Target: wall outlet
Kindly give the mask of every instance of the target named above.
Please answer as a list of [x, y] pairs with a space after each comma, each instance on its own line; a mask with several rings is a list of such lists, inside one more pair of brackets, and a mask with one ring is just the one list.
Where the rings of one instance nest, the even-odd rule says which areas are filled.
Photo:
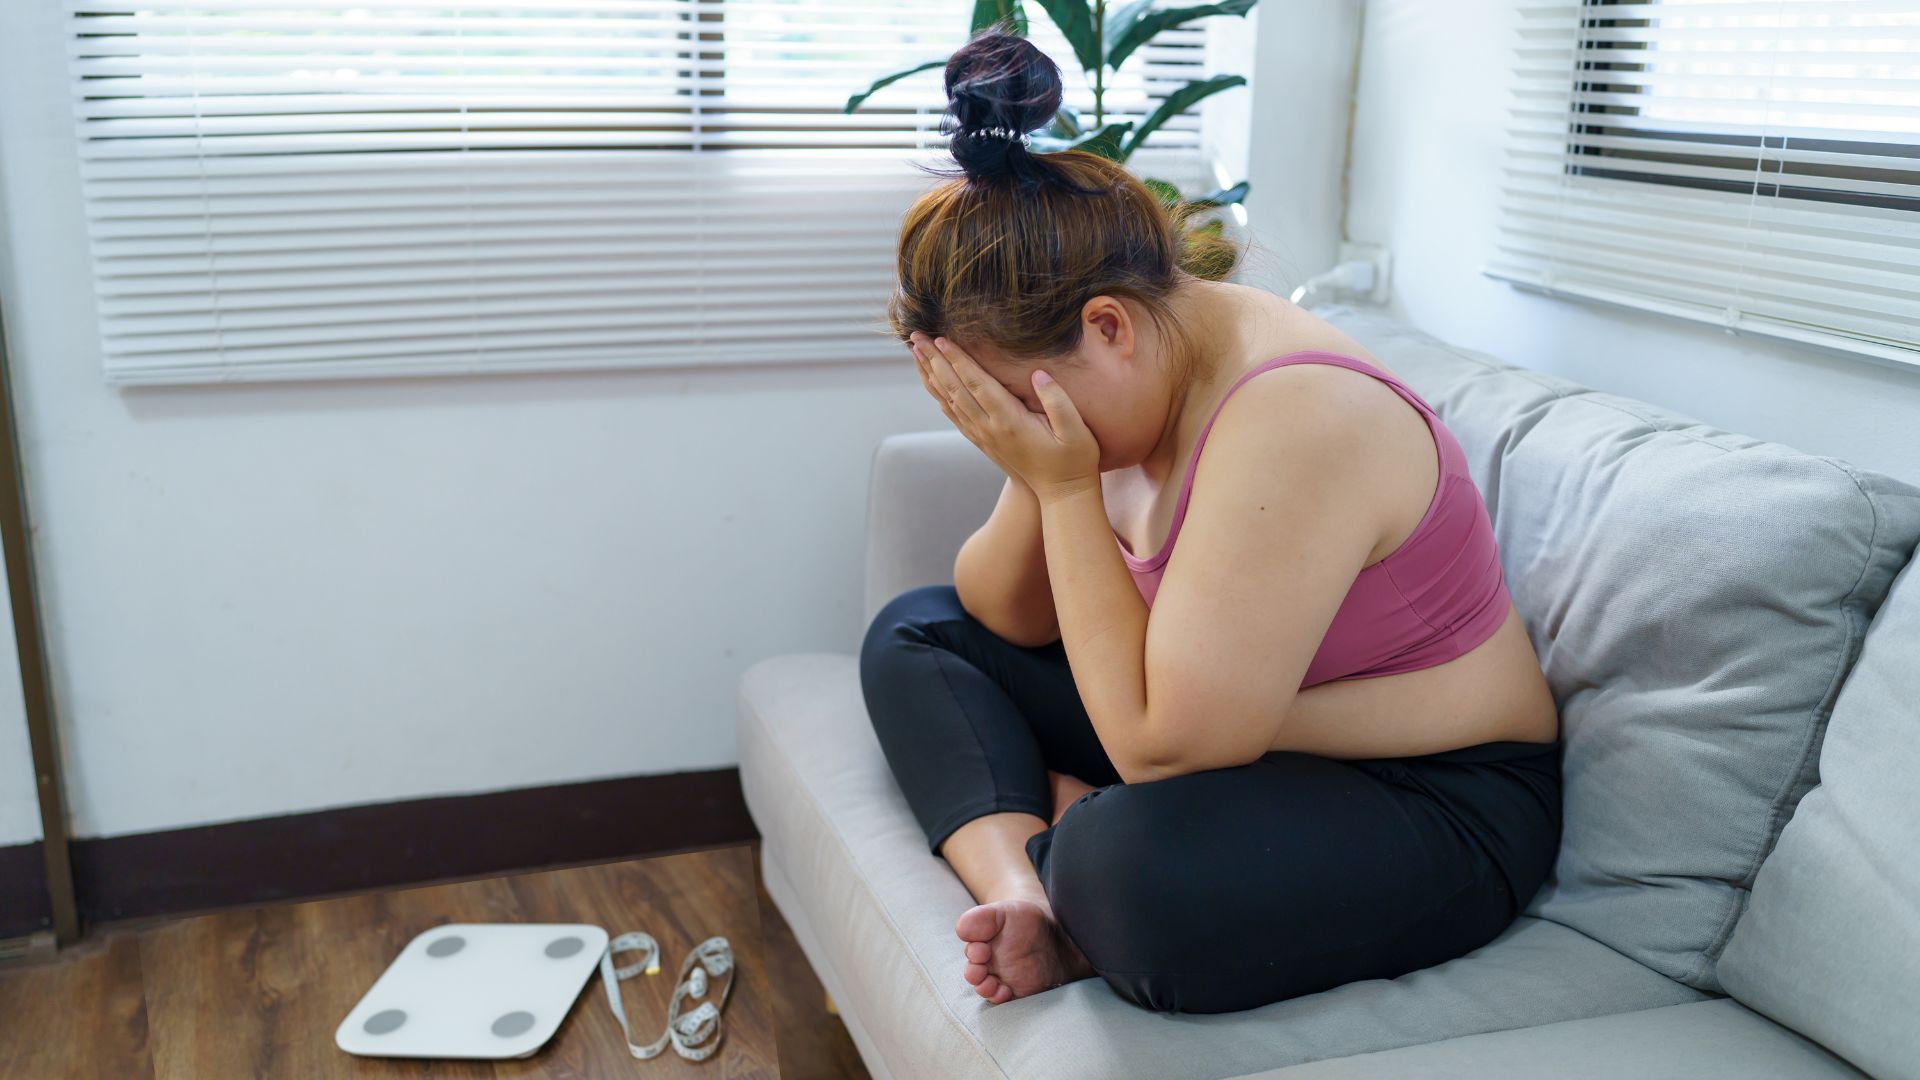
[[1365, 296], [1355, 296], [1354, 299], [1374, 304], [1385, 304], [1391, 296], [1391, 253], [1385, 246], [1369, 244], [1343, 243], [1339, 246], [1338, 261], [1360, 260], [1372, 263], [1375, 269], [1373, 290]]

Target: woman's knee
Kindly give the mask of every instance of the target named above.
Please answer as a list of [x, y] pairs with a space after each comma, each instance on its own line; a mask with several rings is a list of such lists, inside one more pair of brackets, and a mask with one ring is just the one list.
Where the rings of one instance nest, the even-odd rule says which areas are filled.
[[1232, 866], [1198, 866], [1182, 855], [1191, 847], [1166, 796], [1178, 792], [1154, 791], [1155, 784], [1122, 785], [1094, 790], [1073, 805], [1053, 829], [1045, 853], [1049, 896], [1057, 920], [1100, 976], [1124, 1001], [1156, 1011], [1199, 1013], [1235, 1011], [1275, 1000], [1264, 988], [1227, 969], [1244, 961], [1246, 949], [1236, 938], [1236, 929], [1209, 915], [1207, 898], [1234, 887]]
[[1180, 818], [1169, 812], [1150, 784], [1118, 784], [1089, 791], [1068, 808], [1048, 835], [1044, 881], [1056, 917], [1097, 971], [1155, 972], [1174, 962], [1185, 943], [1181, 929], [1195, 914], [1191, 875], [1181, 859]]
[[1320, 914], [1334, 895], [1314, 879], [1310, 854], [1319, 841], [1286, 831], [1259, 838], [1261, 828], [1288, 827], [1235, 805], [1254, 778], [1245, 766], [1096, 789], [1071, 806], [1047, 835], [1037, 862], [1057, 920], [1105, 981], [1124, 999], [1149, 1009], [1195, 1013], [1238, 1011], [1326, 987], [1326, 965], [1312, 956]]
[[930, 643], [927, 629], [938, 622], [965, 616], [952, 585], [928, 585], [900, 593], [881, 607], [870, 622], [863, 636], [859, 660], [861, 678], [870, 688], [876, 680], [884, 679]]
[[945, 622], [963, 621], [970, 618], [959, 600], [955, 587], [949, 584], [933, 584], [907, 590], [897, 595], [881, 607], [870, 622], [863, 637], [862, 656], [908, 643], [926, 643], [926, 627]]

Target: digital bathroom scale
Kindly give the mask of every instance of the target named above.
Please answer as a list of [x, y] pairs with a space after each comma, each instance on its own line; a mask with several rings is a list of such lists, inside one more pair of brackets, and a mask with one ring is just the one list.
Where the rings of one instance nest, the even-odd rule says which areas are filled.
[[602, 927], [583, 924], [442, 924], [412, 939], [337, 1027], [335, 1041], [340, 1050], [362, 1056], [497, 1059], [524, 1057], [536, 1052], [551, 1038], [595, 970], [610, 940]]

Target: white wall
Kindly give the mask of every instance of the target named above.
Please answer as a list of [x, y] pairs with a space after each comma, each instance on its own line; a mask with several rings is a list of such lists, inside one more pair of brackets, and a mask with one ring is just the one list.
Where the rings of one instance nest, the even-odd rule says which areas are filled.
[[1252, 124], [1248, 150], [1250, 193], [1246, 203], [1251, 240], [1240, 280], [1285, 294], [1311, 276], [1332, 266], [1337, 258], [1342, 200], [1342, 170], [1350, 120], [1356, 39], [1361, 23], [1362, 0], [1317, 0], [1297, 5], [1268, 0], [1255, 26]]
[[1656, 403], [1715, 425], [1920, 482], [1920, 369], [1893, 367], [1759, 338], [1743, 338], [1680, 320], [1541, 297], [1480, 275], [1495, 236], [1514, 0], [1371, 0], [1366, 4], [1347, 224], [1351, 240], [1387, 244], [1395, 257], [1393, 309], [1441, 338], [1594, 387]]
[[[894, 364], [116, 390], [102, 383], [56, 4], [0, 5], [0, 215], [9, 243], [0, 256], [0, 296], [8, 312], [74, 824], [79, 836], [121, 834], [365, 802], [733, 764], [733, 693], [740, 672], [777, 652], [857, 648], [868, 455], [886, 433], [946, 426], [904, 355]], [[0, 706], [0, 753], [12, 754], [12, 730]]]
[[[362, 802], [732, 764], [732, 690], [739, 671], [763, 656], [800, 649], [851, 650], [859, 632], [859, 573], [868, 453], [885, 433], [944, 426], [908, 365], [467, 378], [115, 391], [101, 382], [56, 5], [0, 5], [0, 290], [9, 318], [70, 792], [79, 835], [111, 835]], [[1920, 376], [1670, 321], [1529, 296], [1479, 275], [1493, 232], [1512, 0], [1372, 0], [1365, 15], [1348, 233], [1393, 248], [1396, 310], [1441, 337], [1735, 429], [1920, 481]], [[1330, 1], [1266, 11], [1257, 28], [1251, 176], [1256, 275], [1281, 288], [1329, 263], [1340, 234], [1340, 170], [1357, 0]], [[0, 679], [0, 844], [37, 837], [20, 728], [10, 661]]]

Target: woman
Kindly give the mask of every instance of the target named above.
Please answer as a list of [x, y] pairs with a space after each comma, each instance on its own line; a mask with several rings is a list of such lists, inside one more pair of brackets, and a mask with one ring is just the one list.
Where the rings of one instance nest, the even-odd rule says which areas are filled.
[[1348, 336], [1272, 293], [1184, 274], [1183, 232], [1149, 191], [1117, 164], [1087, 153], [1030, 154], [1019, 134], [1043, 126], [1061, 102], [1059, 69], [1025, 40], [989, 31], [962, 48], [946, 67], [952, 153], [965, 173], [925, 194], [904, 219], [890, 317], [948, 418], [1008, 475], [995, 510], [957, 555], [953, 585], [914, 589], [890, 601], [867, 630], [859, 670], [880, 744], [933, 852], [946, 859], [978, 902], [956, 922], [969, 984], [994, 1005], [1097, 973], [1130, 1002], [1162, 1011], [1224, 1012], [1439, 963], [1488, 943], [1519, 913], [1551, 869], [1560, 835], [1557, 710], [1501, 573], [1488, 516], [1456, 440], [1427, 405]]

